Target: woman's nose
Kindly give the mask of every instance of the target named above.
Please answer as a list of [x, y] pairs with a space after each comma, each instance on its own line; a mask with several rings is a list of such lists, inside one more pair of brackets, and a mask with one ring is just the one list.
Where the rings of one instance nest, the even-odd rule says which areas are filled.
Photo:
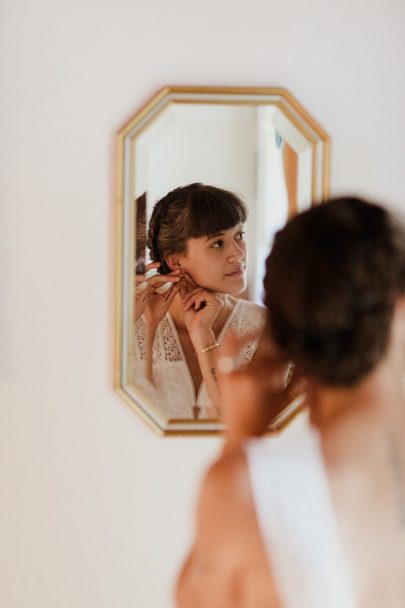
[[232, 248], [232, 249], [229, 255], [229, 261], [238, 261], [244, 258], [245, 254], [244, 248], [240, 246], [235, 242], [234, 241]]

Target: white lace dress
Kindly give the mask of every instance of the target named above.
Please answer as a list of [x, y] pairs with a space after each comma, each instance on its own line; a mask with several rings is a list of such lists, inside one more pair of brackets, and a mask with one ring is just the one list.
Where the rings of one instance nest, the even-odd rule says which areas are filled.
[[[208, 417], [206, 408], [212, 404], [203, 381], [196, 395], [191, 374], [184, 353], [178, 333], [171, 315], [168, 312], [158, 326], [155, 336], [153, 348], [153, 371], [154, 387], [152, 388], [145, 378], [146, 364], [146, 347], [145, 324], [142, 316], [134, 326], [133, 345], [133, 379], [147, 393], [153, 393], [165, 415], [170, 419], [187, 419], [194, 418], [203, 419]], [[238, 367], [246, 366], [251, 360], [257, 348], [263, 330], [265, 318], [265, 308], [247, 300], [238, 299], [235, 304], [218, 337], [218, 341], [222, 346], [230, 332], [242, 337], [249, 334], [255, 335], [244, 346], [238, 356]]]

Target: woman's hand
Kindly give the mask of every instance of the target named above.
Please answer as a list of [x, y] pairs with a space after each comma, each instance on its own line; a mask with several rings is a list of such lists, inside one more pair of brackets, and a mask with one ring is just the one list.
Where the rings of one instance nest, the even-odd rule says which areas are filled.
[[307, 388], [307, 383], [303, 376], [292, 367], [291, 363], [277, 353], [274, 346], [267, 337], [263, 336], [252, 362], [248, 367], [241, 370], [233, 370], [235, 356], [241, 347], [250, 340], [252, 336], [248, 336], [241, 339], [233, 336], [222, 345], [221, 357], [218, 363], [218, 378], [222, 401], [223, 419], [227, 428], [226, 435], [228, 442], [228, 447], [240, 444], [244, 439], [264, 434], [272, 420], [296, 397], [305, 393]]
[[[136, 282], [135, 291], [136, 295], [135, 304], [135, 323], [143, 313], [148, 326], [156, 327], [163, 318], [167, 311], [171, 303], [179, 290], [180, 285], [180, 270], [176, 270], [169, 274], [165, 275], [155, 274], [149, 277], [146, 276], [147, 272], [160, 266], [160, 262], [155, 262], [147, 265], [145, 269], [146, 273], [141, 275], [136, 275]], [[159, 291], [166, 283], [172, 283], [171, 287], [162, 292]]]
[[212, 326], [224, 304], [223, 298], [218, 294], [196, 285], [188, 274], [183, 275], [182, 284], [179, 291], [183, 307], [184, 315], [184, 320], [192, 342], [200, 347], [200, 339], [204, 342], [203, 346], [206, 346], [205, 342], [208, 331], [211, 336], [212, 330]]

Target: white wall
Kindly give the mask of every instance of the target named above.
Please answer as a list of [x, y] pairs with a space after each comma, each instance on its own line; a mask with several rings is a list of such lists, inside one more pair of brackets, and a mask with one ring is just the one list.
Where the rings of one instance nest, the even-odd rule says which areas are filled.
[[332, 135], [332, 191], [368, 193], [400, 209], [404, 203], [405, 5], [401, 0], [308, 0], [236, 2], [232, 0], [58, 0], [2, 0], [0, 51], [2, 91], [0, 99], [1, 193], [0, 234], [0, 602], [8, 608], [84, 608], [169, 607], [172, 579], [191, 537], [193, 501], [201, 473], [218, 448], [217, 438], [157, 438], [113, 391], [114, 224], [114, 135], [123, 122], [163, 84], [189, 84], [286, 86]]

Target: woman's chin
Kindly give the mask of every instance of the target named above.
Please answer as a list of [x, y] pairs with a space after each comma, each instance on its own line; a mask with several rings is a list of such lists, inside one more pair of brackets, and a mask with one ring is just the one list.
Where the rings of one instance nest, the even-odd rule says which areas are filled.
[[246, 287], [245, 285], [243, 288], [239, 289], [231, 294], [229, 295], [233, 295], [236, 296], [241, 294], [245, 291]]
[[221, 286], [212, 284], [211, 285], [205, 284], [200, 284], [200, 286], [207, 290], [212, 292], [221, 293], [225, 295], [237, 295], [241, 293], [246, 290], [247, 283], [244, 277], [242, 277], [237, 280], [230, 281], [225, 283], [221, 283]]
[[246, 289], [247, 285], [245, 280], [238, 285], [236, 285], [232, 288], [228, 289], [226, 293], [229, 295], [235, 296], [240, 294], [244, 292]]

